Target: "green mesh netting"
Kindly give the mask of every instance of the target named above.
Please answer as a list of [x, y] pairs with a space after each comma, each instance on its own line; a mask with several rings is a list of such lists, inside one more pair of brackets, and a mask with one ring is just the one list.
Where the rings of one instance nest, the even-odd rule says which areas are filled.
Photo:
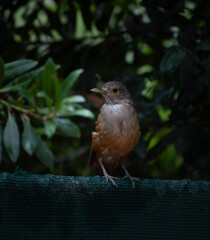
[[185, 180], [178, 181], [166, 180], [154, 180], [142, 179], [133, 189], [129, 180], [120, 180], [117, 188], [106, 182], [103, 177], [67, 177], [52, 175], [37, 175], [21, 172], [22, 173], [11, 174], [5, 173], [0, 175], [0, 239], [90, 239], [191, 239], [210, 239], [210, 182]]

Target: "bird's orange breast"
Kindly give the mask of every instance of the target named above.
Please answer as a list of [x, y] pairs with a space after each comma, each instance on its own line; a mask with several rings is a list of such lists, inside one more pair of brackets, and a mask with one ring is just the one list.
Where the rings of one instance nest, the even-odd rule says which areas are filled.
[[134, 115], [132, 120], [128, 118], [121, 121], [115, 121], [112, 126], [107, 126], [102, 118], [98, 117], [98, 121], [95, 132], [92, 132], [92, 147], [96, 154], [97, 159], [101, 158], [104, 163], [106, 162], [112, 164], [115, 160], [119, 161], [119, 159], [127, 155], [132, 152], [138, 141], [140, 137], [140, 128], [138, 120], [137, 115]]

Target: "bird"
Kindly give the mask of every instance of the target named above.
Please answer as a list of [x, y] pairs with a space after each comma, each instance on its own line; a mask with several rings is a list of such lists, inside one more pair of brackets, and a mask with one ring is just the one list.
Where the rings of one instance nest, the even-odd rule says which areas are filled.
[[141, 135], [139, 122], [137, 113], [134, 102], [126, 86], [122, 83], [118, 81], [108, 81], [103, 85], [101, 89], [98, 88], [94, 88], [89, 91], [101, 94], [104, 99], [104, 104], [100, 107], [100, 112], [97, 118], [95, 129], [92, 133], [92, 142], [88, 164], [90, 170], [95, 164], [97, 174], [102, 175], [106, 178], [106, 182], [110, 180], [115, 187], [118, 187], [114, 179], [118, 180], [118, 178], [113, 176], [114, 170], [118, 167], [119, 163], [125, 172], [124, 178], [129, 178], [134, 188], [134, 180], [140, 180], [130, 175], [125, 166], [125, 162], [130, 160], [133, 151]]

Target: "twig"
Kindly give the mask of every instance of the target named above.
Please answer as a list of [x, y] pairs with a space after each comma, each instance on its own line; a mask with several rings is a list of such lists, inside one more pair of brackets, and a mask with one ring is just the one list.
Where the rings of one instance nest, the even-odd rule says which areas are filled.
[[42, 116], [32, 112], [31, 110], [24, 109], [20, 107], [13, 104], [11, 104], [3, 100], [0, 100], [0, 104], [1, 103], [9, 108], [11, 108], [23, 113], [24, 113], [33, 117], [40, 120], [47, 120], [52, 119], [56, 116], [56, 112], [55, 111], [51, 113], [48, 115]]

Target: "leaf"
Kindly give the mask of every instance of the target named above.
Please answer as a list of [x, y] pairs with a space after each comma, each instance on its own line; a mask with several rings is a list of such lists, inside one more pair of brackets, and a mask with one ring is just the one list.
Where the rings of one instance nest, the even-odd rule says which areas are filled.
[[2, 58], [0, 56], [0, 87], [1, 87], [3, 80], [5, 72], [4, 62]]
[[36, 93], [36, 97], [41, 98], [47, 99], [48, 96], [47, 96], [46, 92], [42, 91], [39, 91]]
[[35, 99], [31, 92], [24, 88], [19, 91], [20, 95], [28, 101], [31, 105], [36, 107], [36, 104]]
[[2, 148], [3, 138], [2, 134], [3, 136], [2, 131], [2, 126], [0, 123], [0, 165], [2, 161]]
[[25, 60], [19, 60], [15, 61], [5, 64], [5, 76], [4, 80], [6, 81], [10, 79], [12, 79], [18, 76], [19, 76], [24, 73], [35, 67], [38, 63], [37, 61], [27, 59]]
[[33, 79], [39, 75], [43, 70], [45, 68], [41, 67], [39, 69], [33, 70], [22, 75], [9, 82], [5, 87], [9, 87], [12, 86], [28, 81]]
[[44, 123], [45, 134], [46, 134], [48, 138], [50, 138], [55, 134], [56, 130], [56, 126], [55, 122], [54, 122], [51, 120], [45, 120]]
[[30, 79], [26, 81], [13, 86], [11, 86], [0, 89], [0, 93], [8, 92], [15, 91], [19, 91], [19, 88], [31, 82], [31, 79]]
[[47, 95], [44, 91], [40, 91], [36, 93], [36, 97], [42, 99], [40, 98], [44, 99], [48, 107], [47, 112], [50, 112], [53, 102], [53, 99]]
[[44, 142], [41, 138], [37, 133], [37, 142], [38, 140], [37, 146], [35, 152], [36, 155], [42, 163], [46, 166], [51, 169], [53, 169], [54, 161], [54, 157], [51, 151], [47, 146], [45, 142]]
[[162, 122], [167, 121], [170, 119], [171, 111], [172, 113], [171, 109], [164, 109], [162, 105], [161, 104], [157, 104], [159, 105], [156, 105], [157, 112]]
[[25, 151], [31, 156], [34, 152], [36, 148], [37, 144], [37, 134], [32, 126], [31, 127], [30, 120], [22, 118], [23, 122], [24, 132], [23, 130], [22, 137], [22, 145]]
[[61, 105], [71, 103], [81, 103], [85, 102], [85, 98], [83, 96], [79, 95], [75, 95], [68, 97], [64, 99], [63, 100], [61, 103]]
[[207, 40], [201, 43], [199, 47], [196, 49], [201, 50], [207, 51], [210, 50], [210, 39]]
[[64, 81], [62, 86], [61, 91], [59, 98], [59, 103], [67, 96], [68, 96], [69, 93], [75, 83], [78, 79], [81, 74], [85, 70], [81, 69], [77, 69], [79, 70], [74, 70], [74, 71], [70, 73]]
[[183, 60], [186, 56], [186, 54], [182, 48], [181, 48], [176, 47], [172, 48], [168, 51], [167, 52], [163, 58], [160, 64], [160, 68], [161, 72], [172, 72], [176, 71], [176, 70], [179, 66]]
[[44, 89], [43, 89], [49, 96], [54, 97], [57, 95], [57, 91], [59, 88], [59, 83], [57, 77], [56, 66], [51, 58], [49, 58], [45, 64], [45, 72], [44, 70], [45, 81], [43, 82], [44, 86]]
[[60, 131], [62, 135], [72, 137], [79, 138], [81, 134], [80, 131], [79, 127], [74, 123], [68, 119], [67, 119], [56, 118], [52, 120], [54, 121], [56, 125], [58, 130]]
[[90, 110], [86, 109], [81, 108], [83, 109], [78, 109], [74, 111], [69, 115], [72, 116], [79, 116], [88, 118], [93, 119], [94, 119], [94, 115]]
[[64, 105], [59, 111], [57, 114], [59, 116], [67, 117], [74, 116], [79, 116], [88, 118], [93, 119], [94, 119], [94, 115], [90, 110], [82, 108], [78, 109], [76, 109], [72, 106], [71, 105], [67, 106], [69, 105]]
[[51, 58], [49, 58], [45, 64], [44, 66], [44, 70], [37, 76], [36, 80], [36, 84], [39, 91], [43, 91], [49, 96], [54, 99], [56, 99], [58, 96], [60, 92], [60, 84], [57, 78], [56, 66]]
[[20, 149], [20, 139], [19, 130], [14, 116], [13, 116], [9, 113], [6, 125], [4, 130], [3, 137], [5, 147], [10, 158], [13, 162], [16, 162], [18, 158]]

